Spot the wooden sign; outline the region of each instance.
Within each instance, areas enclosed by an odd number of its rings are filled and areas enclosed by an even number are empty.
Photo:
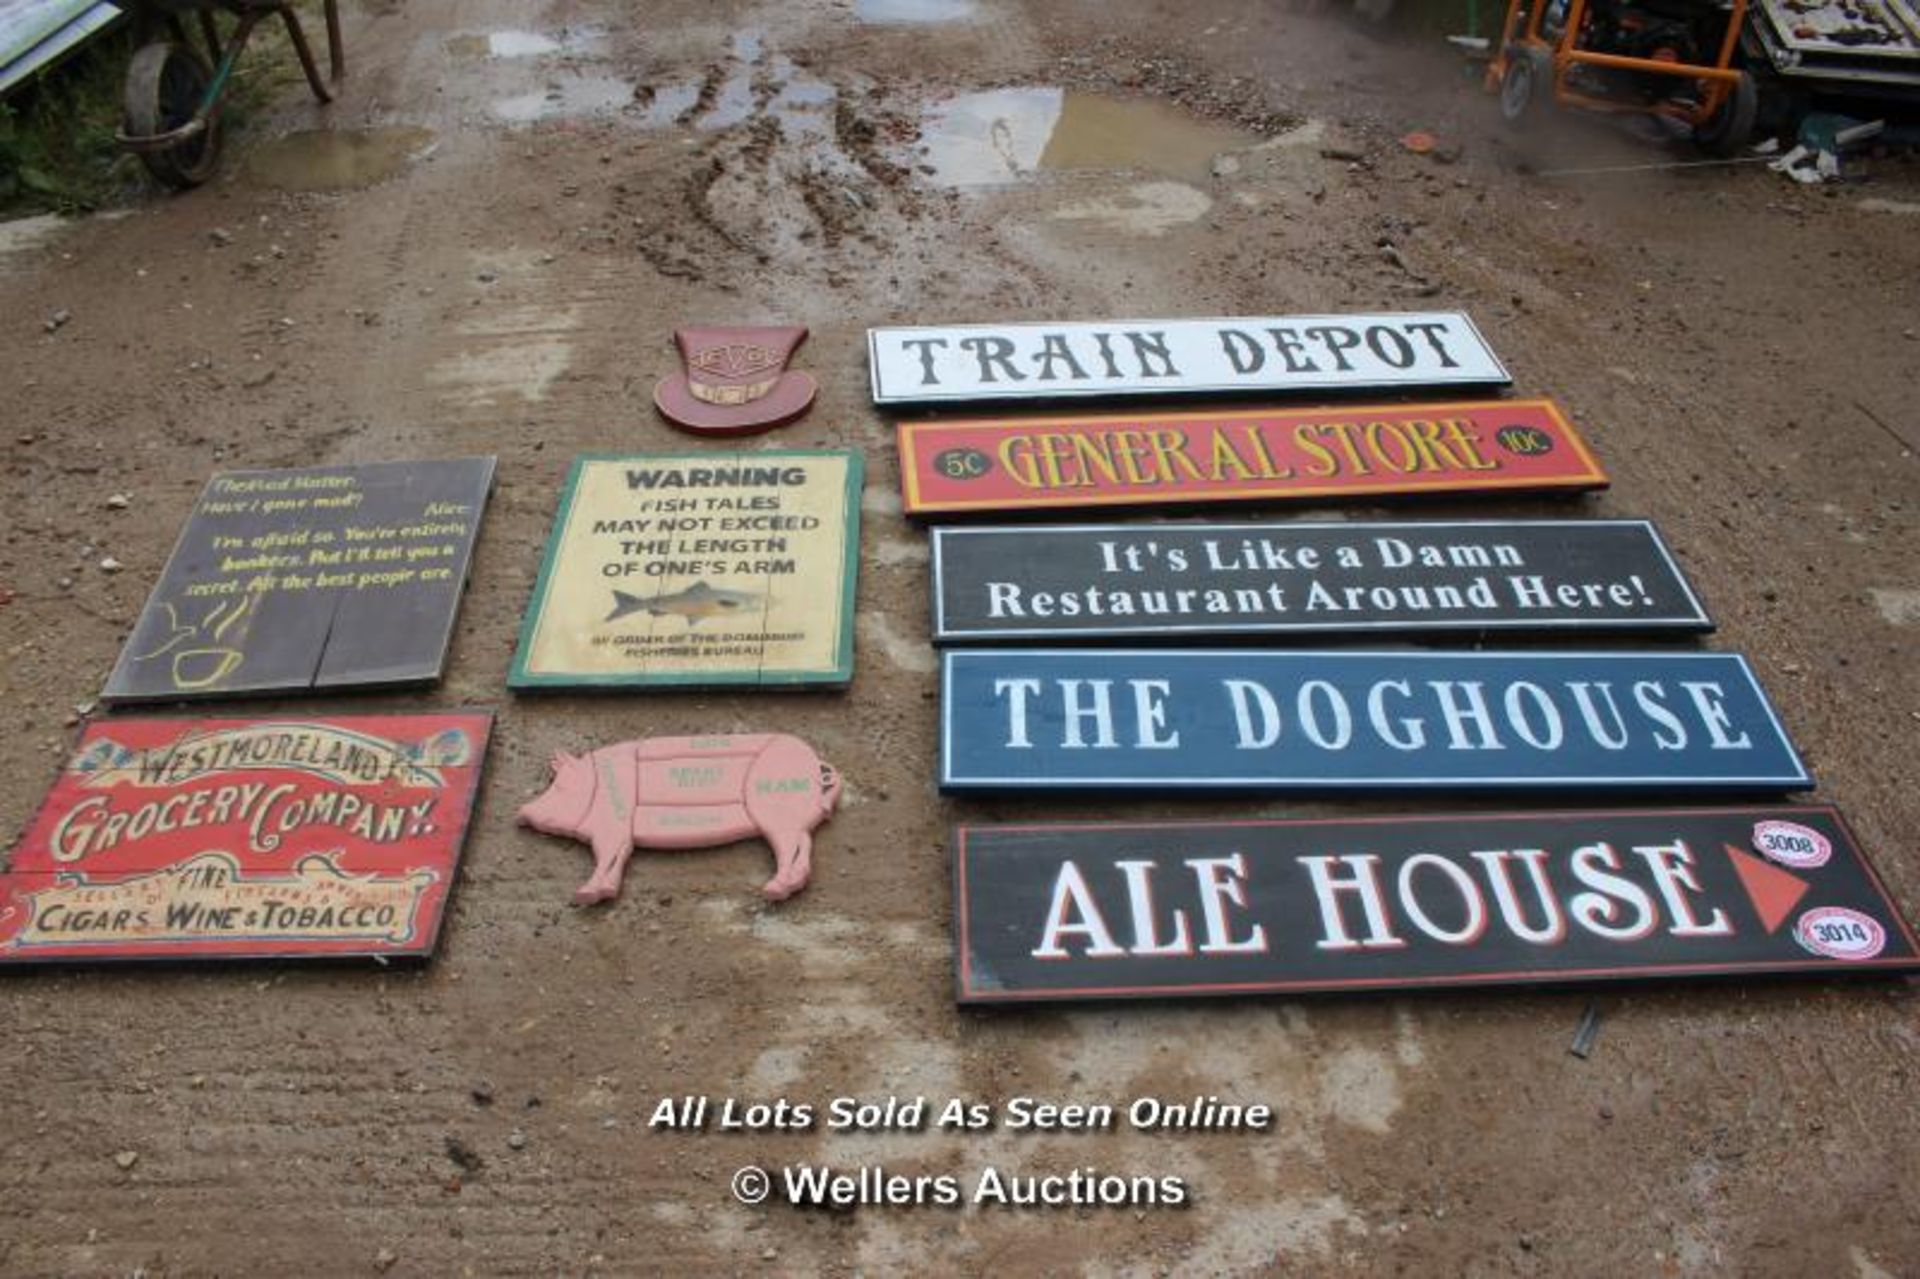
[[[114,704],[428,684],[440,679],[495,468],[489,457],[219,473],[207,484],[101,695]]]
[[[634,849],[684,850],[732,843],[751,836],[763,837],[775,853],[776,873],[761,889],[768,900],[783,900],[804,888],[811,875],[812,831],[831,816],[843,787],[837,770],[820,760],[808,743],[785,733],[652,738],[621,742],[576,757],[559,751],[551,758],[552,778],[547,790],[520,808],[518,821],[539,831],[589,844],[594,856],[594,872],[574,894],[575,904],[592,905],[617,896]]]
[[[0,879],[0,965],[69,960],[426,957],[434,950],[472,812],[493,718],[487,712],[379,716],[116,720],[90,725]]]
[[[809,333],[801,325],[680,329],[674,336],[685,370],[665,377],[655,386],[655,407],[669,422],[693,434],[720,437],[756,434],[792,421],[809,410],[818,388],[811,374],[785,369],[794,351]]]
[[[960,827],[954,841],[957,997],[967,1003],[1605,982],[1680,977],[1882,975],[1920,970],[1920,945],[1835,808],[1539,812],[1328,820]],[[1797,864],[1769,852],[1769,830],[1830,853],[1817,867]]]
[[[868,330],[873,402],[882,405],[940,404],[966,401],[1059,399],[1079,397],[1315,391],[1509,384],[1509,375],[1466,315],[1449,312],[1032,323],[931,327],[883,327]]]
[[[1443,404],[1391,405],[1085,417],[1005,417],[899,424],[897,431],[905,511],[911,515],[1236,502],[1516,491],[1579,491],[1606,487],[1608,479],[1580,436],[1550,400],[1514,400]]]
[[[509,683],[523,689],[602,686],[845,685],[851,678],[862,458],[844,450],[588,456],[574,462],[522,632]]]
[[[1713,625],[1651,523],[1635,520],[1385,521],[946,527],[932,529],[933,637],[938,644],[1128,638],[1174,642],[1197,638],[1321,634],[1611,630],[1700,633]]]
[[[1298,650],[950,649],[943,654],[941,785],[949,790],[1208,789],[1325,792],[1340,790],[1556,790],[1776,792],[1807,787],[1812,781],[1743,657],[1724,653],[1517,652],[1371,652]]]

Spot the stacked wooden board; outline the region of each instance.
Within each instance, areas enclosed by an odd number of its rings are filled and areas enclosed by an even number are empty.
[[[1219,506],[1591,491],[1607,484],[1599,461],[1565,413],[1547,399],[1300,403],[1291,397],[1356,392],[1444,393],[1506,385],[1505,370],[1465,315],[1279,316],[870,331],[875,402],[911,408],[994,401],[992,415],[899,422],[904,509],[925,520],[1090,511],[1101,523],[956,524],[931,530],[932,634],[942,653],[940,785],[959,794],[1156,793],[1206,805],[1194,821],[961,824],[953,837],[957,998],[976,1003],[1911,968],[1916,942],[1832,808],[1620,807],[1292,819],[1246,818],[1247,798],[1514,794],[1542,797],[1776,797],[1813,781],[1744,657],[1689,648],[1487,648],[1504,637],[1699,636],[1713,623],[1651,522],[1581,519],[1214,520]],[[1114,394],[1184,402],[1179,410],[1063,415],[1002,405]],[[1456,643],[1421,649],[1281,647],[1329,640]]]

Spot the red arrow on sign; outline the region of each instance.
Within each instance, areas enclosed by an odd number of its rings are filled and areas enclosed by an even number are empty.
[[[1806,881],[1762,859],[1729,844],[1724,846],[1745,889],[1768,933],[1774,933],[1810,888]]]

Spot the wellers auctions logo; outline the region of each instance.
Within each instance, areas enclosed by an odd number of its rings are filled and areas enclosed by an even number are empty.
[[[387,784],[440,789],[447,785],[441,769],[472,764],[473,749],[465,733],[451,728],[418,743],[389,740],[330,725],[292,722],[254,725],[185,735],[177,740],[148,748],[129,748],[104,737],[90,745],[72,764],[72,771],[85,775],[88,788],[109,788],[122,785],[151,788],[183,786],[208,777],[249,770],[276,769],[305,773],[340,786]]]

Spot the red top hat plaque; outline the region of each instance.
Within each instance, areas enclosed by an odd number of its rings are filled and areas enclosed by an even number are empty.
[[[696,434],[723,436],[755,434],[789,422],[807,412],[818,390],[810,374],[785,369],[792,354],[809,333],[801,326],[764,326],[760,327],[692,328],[677,330],[674,337],[687,370],[660,380],[653,395],[658,410],[673,424]]]

